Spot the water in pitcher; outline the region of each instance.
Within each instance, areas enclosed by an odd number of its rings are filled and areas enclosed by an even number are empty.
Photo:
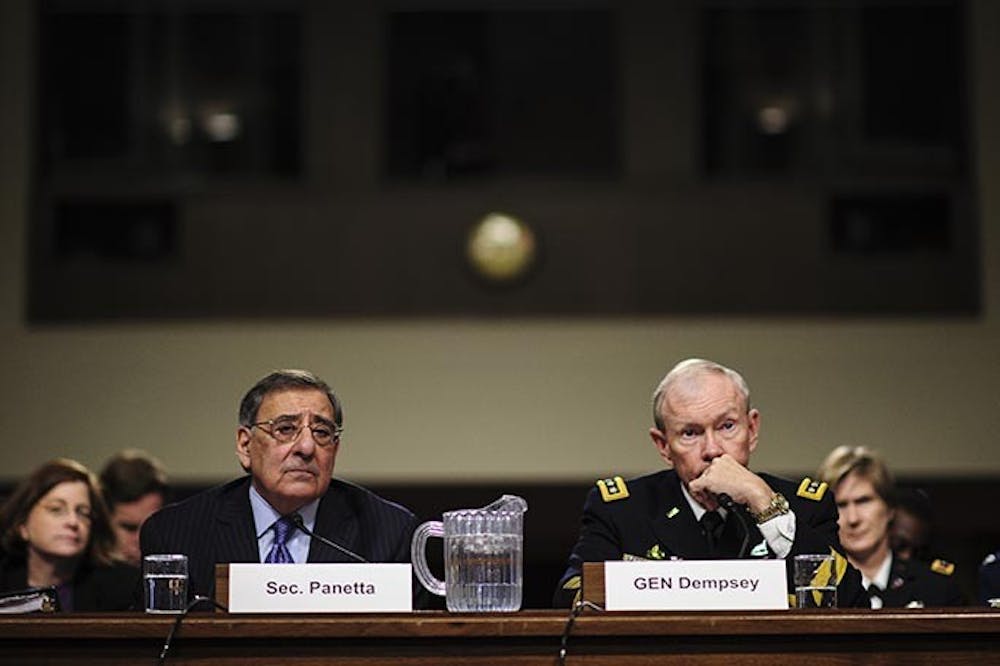
[[[454,612],[513,612],[520,608],[522,600],[522,536],[518,534],[466,534],[445,537],[446,597],[448,610]]]

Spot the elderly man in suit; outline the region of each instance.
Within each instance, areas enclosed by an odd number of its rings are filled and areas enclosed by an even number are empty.
[[[338,399],[326,383],[306,370],[280,370],[265,377],[247,392],[240,405],[235,454],[248,475],[161,509],[144,523],[141,533],[142,553],[183,553],[189,557],[189,594],[212,597],[214,590],[214,564],[238,562],[410,562],[410,539],[417,523],[415,516],[402,506],[386,501],[366,489],[332,477],[343,424],[343,411]],[[422,593],[414,603],[423,604]],[[332,540],[340,549],[323,542]]]

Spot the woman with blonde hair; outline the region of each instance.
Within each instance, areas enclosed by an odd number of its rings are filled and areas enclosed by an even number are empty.
[[[964,599],[952,576],[954,565],[938,559],[929,564],[900,558],[893,553],[890,546],[890,527],[895,515],[896,495],[894,481],[885,461],[877,452],[862,446],[840,446],[833,450],[822,463],[816,475],[833,490],[839,514],[839,538],[849,560],[862,574],[862,586],[866,589],[871,608],[953,606],[964,605]]]

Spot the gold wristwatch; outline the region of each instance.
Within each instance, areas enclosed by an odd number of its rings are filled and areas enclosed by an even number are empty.
[[[757,524],[761,524],[777,516],[787,514],[790,510],[788,500],[780,493],[775,493],[771,500],[770,504],[760,512],[750,512]]]

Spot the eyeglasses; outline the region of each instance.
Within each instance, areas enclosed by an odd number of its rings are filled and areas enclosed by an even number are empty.
[[[280,443],[286,444],[296,441],[303,430],[307,428],[311,431],[314,441],[320,446],[329,446],[340,437],[343,430],[341,426],[322,422],[311,424],[300,423],[295,419],[278,419],[258,422],[250,424],[250,428],[257,427],[271,436]]]

